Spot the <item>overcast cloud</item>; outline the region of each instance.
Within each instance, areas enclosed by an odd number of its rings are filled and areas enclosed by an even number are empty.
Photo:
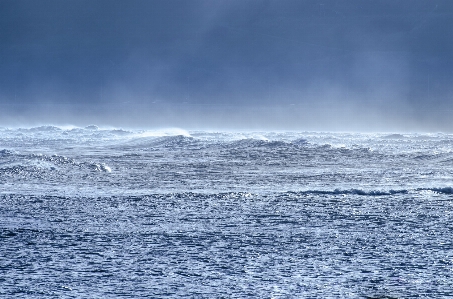
[[[83,1],[48,1],[0,0],[0,125],[69,124],[83,125],[91,123],[102,125],[144,127],[176,126],[186,128],[220,129],[277,129],[351,131],[453,131],[450,113],[453,90],[453,1],[369,1],[365,0],[347,1],[326,0],[320,1],[181,1],[177,0],[155,1]]]

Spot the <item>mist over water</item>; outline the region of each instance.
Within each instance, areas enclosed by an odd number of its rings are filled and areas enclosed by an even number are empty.
[[[8,110],[2,118],[3,125],[8,127],[35,126],[47,125],[51,119],[53,124],[61,126],[77,125],[82,127],[95,123],[107,127],[113,127],[151,129],[177,127],[194,130],[260,130],[267,131],[284,130],[329,132],[395,132],[410,133],[451,132],[449,114],[450,110],[437,108],[427,109],[425,114],[410,107],[404,107],[392,105],[383,105],[379,107],[369,106],[365,108],[361,108],[356,105],[344,104],[339,105],[334,102],[326,102],[322,104],[291,104],[254,106],[214,105],[193,105],[189,104],[173,105],[135,105],[131,107],[100,106],[92,107],[78,107],[59,105],[38,106],[32,109],[25,108],[21,111],[20,116],[14,116]]]

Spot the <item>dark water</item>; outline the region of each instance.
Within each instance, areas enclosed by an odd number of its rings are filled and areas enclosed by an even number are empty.
[[[91,128],[66,130],[52,127],[30,129],[0,130],[0,177],[2,184],[0,196],[0,297],[11,298],[447,298],[453,295],[453,205],[451,136],[439,134],[402,136],[305,133],[220,133],[192,132],[174,136],[175,132],[134,132]]]

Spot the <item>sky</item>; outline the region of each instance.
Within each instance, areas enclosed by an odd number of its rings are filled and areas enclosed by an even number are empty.
[[[272,130],[453,132],[452,112],[453,80],[453,1],[447,0],[280,0],[276,1],[246,0],[126,0],[0,0],[0,126],[38,125],[43,124],[104,125],[120,127],[179,127],[187,129],[215,129]]]

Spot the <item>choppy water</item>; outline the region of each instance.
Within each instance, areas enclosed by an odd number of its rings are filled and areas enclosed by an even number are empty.
[[[50,126],[27,129],[0,129],[0,297],[11,298],[436,298],[453,297],[453,136],[444,134],[413,134],[409,135],[317,133],[303,132],[187,132],[180,130],[154,131],[130,131],[92,127],[65,129]]]

